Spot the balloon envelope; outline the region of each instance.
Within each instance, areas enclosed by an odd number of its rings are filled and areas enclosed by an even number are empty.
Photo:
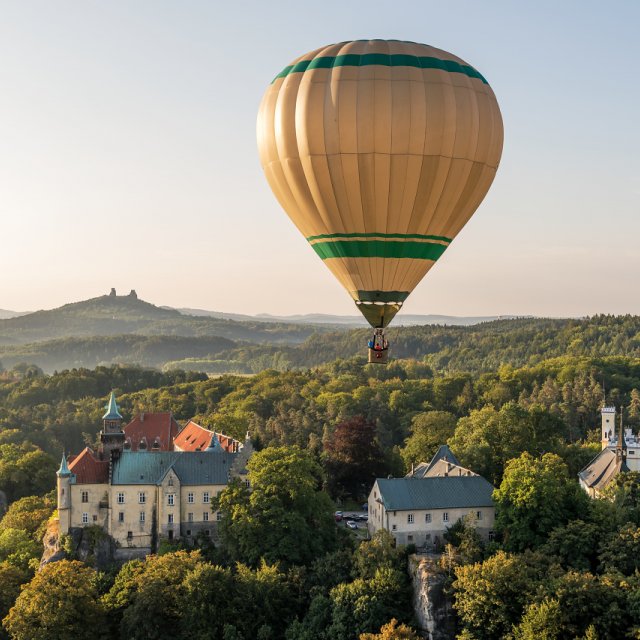
[[[410,293],[438,259],[476,210],[492,183],[501,155],[503,139],[502,119],[494,93],[482,75],[460,58],[434,47],[411,42],[372,40],[339,43],[318,49],[296,59],[275,77],[264,95],[258,115],[257,134],[261,164],[274,194],[299,230],[358,305],[372,326],[386,326]]]

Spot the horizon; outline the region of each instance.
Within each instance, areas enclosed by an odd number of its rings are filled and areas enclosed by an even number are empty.
[[[496,94],[505,124],[505,149],[494,185],[472,219],[407,301],[402,312],[407,315],[585,317],[599,313],[640,314],[640,302],[632,294],[640,265],[635,239],[640,232],[637,204],[640,188],[639,134],[635,110],[640,94],[621,61],[638,59],[640,52],[635,26],[640,20],[640,5],[617,5],[616,12],[591,2],[541,3],[516,7],[501,1],[485,7],[467,0],[460,4],[453,22],[449,8],[434,2],[401,1],[390,13],[386,3],[372,1],[366,10],[332,0],[311,22],[305,12],[292,12],[283,4],[217,7],[202,0],[179,7],[165,0],[124,5],[34,2],[7,4],[0,29],[4,94],[0,110],[0,201],[2,221],[0,309],[54,308],[114,286],[125,291],[130,281],[161,304],[251,315],[357,315],[354,304],[296,230],[273,197],[259,164],[254,131],[258,104],[271,79],[294,58],[323,44],[362,37],[396,38],[429,43],[460,56],[486,76]]]

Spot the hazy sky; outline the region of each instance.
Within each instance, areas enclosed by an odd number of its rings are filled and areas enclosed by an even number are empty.
[[[355,313],[353,303],[294,227],[271,194],[258,162],[254,124],[261,96],[271,79],[296,56],[325,44],[357,38],[397,38],[427,43],[459,55],[485,75],[498,97],[505,125],[505,147],[498,175],[482,206],[404,306],[408,313],[582,315],[599,312],[640,313],[640,161],[639,2],[547,1],[406,1],[240,2],[137,0],[121,1],[0,0],[0,309],[42,309],[106,293],[113,286],[123,293],[134,287],[142,298],[156,303],[249,313]]]

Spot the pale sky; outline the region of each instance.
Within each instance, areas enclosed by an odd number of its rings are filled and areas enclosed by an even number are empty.
[[[133,287],[143,299],[159,304],[246,313],[355,313],[355,306],[277,204],[262,173],[256,150],[255,121],[260,98],[273,77],[295,57],[325,44],[359,38],[394,38],[428,43],[462,57],[486,77],[496,93],[505,123],[505,146],[497,179],[476,214],[405,304],[406,312],[463,315],[521,314],[575,316],[604,312],[640,314],[637,282],[640,270],[640,83],[637,78],[640,55],[640,3],[579,1],[407,1],[239,2],[140,0],[0,0],[0,308],[18,310],[47,308],[109,292],[110,286],[125,294]]]

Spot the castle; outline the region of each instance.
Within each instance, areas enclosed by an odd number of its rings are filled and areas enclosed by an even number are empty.
[[[142,556],[155,551],[159,539],[192,541],[199,535],[215,539],[220,513],[212,511],[212,501],[227,485],[232,478],[239,478],[246,483],[246,464],[253,451],[248,433],[244,443],[206,429],[191,420],[182,430],[170,413],[142,413],[123,428],[123,419],[112,391],[103,419],[99,450],[95,452],[87,447],[78,455],[67,459],[64,453],[57,475],[57,502],[60,534],[68,534],[72,529],[98,525],[115,540],[120,557]]]

